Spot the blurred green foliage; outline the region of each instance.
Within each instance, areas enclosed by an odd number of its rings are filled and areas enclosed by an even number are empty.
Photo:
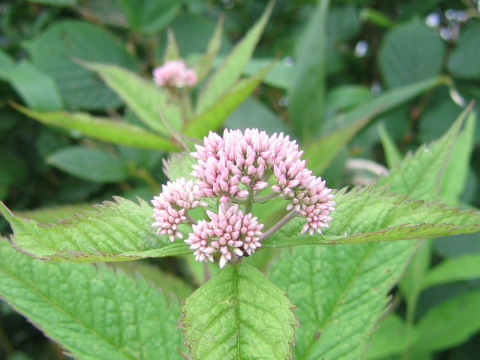
[[[331,0],[277,0],[269,17],[264,1],[136,0],[14,0],[0,3],[0,199],[13,209],[46,222],[69,216],[86,204],[96,203],[113,196],[152,198],[167,179],[162,169],[163,160],[181,147],[170,134],[173,128],[196,138],[225,127],[238,128],[256,127],[269,132],[284,131],[302,143],[310,166],[333,187],[371,182],[378,174],[378,165],[391,166],[409,151],[444,134],[469,101],[480,98],[480,16],[478,2],[455,0]],[[442,239],[428,240],[412,263],[418,265],[393,292],[395,311],[380,326],[367,359],[477,359],[479,351],[478,292],[480,288],[479,234],[473,234],[446,241]],[[0,359],[64,359],[62,352],[1,301],[0,314]],[[463,148],[451,152],[455,162],[464,165],[453,169],[447,202],[467,208],[480,206],[478,181],[480,174],[480,126],[471,125],[462,139]],[[175,38],[178,55],[198,68],[204,65],[202,83],[188,95],[192,112],[185,114],[185,98],[171,98],[151,83],[151,70],[162,63]],[[426,345],[413,347],[408,341],[395,343],[388,339],[411,333],[415,327],[438,328],[456,336],[437,335],[421,341]],[[161,265],[168,276],[191,276],[201,284],[201,277],[187,259]],[[258,265],[266,268],[271,257],[267,251]],[[164,110],[167,125],[156,114],[159,103]],[[463,327],[452,320],[459,313],[467,324]],[[265,211],[264,218],[277,216],[276,208]],[[0,232],[8,233],[7,223],[0,219]],[[360,169],[352,164],[357,159],[367,160]],[[32,212],[46,207],[48,211]]]

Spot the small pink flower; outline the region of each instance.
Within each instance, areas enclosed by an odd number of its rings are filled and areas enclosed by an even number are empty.
[[[198,81],[197,75],[193,69],[187,68],[184,62],[180,60],[174,60],[166,63],[162,66],[158,67],[153,70],[153,76],[156,83],[160,86],[173,87],[178,88],[182,88],[186,86],[192,87],[196,85]]]
[[[186,182],[185,178],[181,178],[174,182],[167,182],[167,184],[162,186],[162,192],[159,196],[155,196],[152,202],[154,209],[154,215],[155,222],[151,225],[158,228],[157,233],[168,235],[172,243],[176,237],[181,239],[184,235],[177,229],[181,223],[187,222],[186,211],[201,206],[208,206],[195,194],[198,189],[192,180]]]

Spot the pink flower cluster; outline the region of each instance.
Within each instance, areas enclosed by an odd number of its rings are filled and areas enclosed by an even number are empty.
[[[154,80],[159,86],[163,86],[177,88],[182,88],[186,86],[192,87],[196,85],[198,81],[197,75],[193,69],[188,68],[184,62],[180,60],[174,60],[166,63],[162,66],[158,67],[153,70],[153,74]]]
[[[193,231],[185,242],[190,245],[190,248],[196,250],[194,254],[197,261],[204,261],[207,259],[213,262],[213,253],[221,253],[219,264],[222,269],[227,262],[231,260],[233,256],[241,257],[245,254],[251,255],[257,247],[261,246],[259,239],[262,233],[263,224],[259,224],[256,217],[249,213],[244,215],[237,205],[220,204],[218,215],[210,210],[206,212],[211,221],[202,220],[193,226]]]
[[[185,241],[189,245],[198,261],[213,261],[216,254],[220,257],[220,267],[235,258],[251,254],[261,245],[261,241],[273,231],[284,225],[281,221],[262,235],[263,226],[250,212],[254,203],[262,203],[275,198],[281,198],[288,201],[287,210],[291,210],[285,221],[299,215],[307,219],[300,233],[320,233],[332,219],[329,215],[334,209],[331,192],[321,178],[313,175],[301,158],[303,152],[299,150],[297,143],[281,133],[270,136],[255,129],[248,129],[243,132],[239,130],[225,130],[223,137],[211,132],[204,140],[203,146],[197,144],[196,151],[190,154],[198,160],[192,171],[195,182],[182,179],[163,187],[163,192],[152,201],[155,208],[154,216],[156,220],[153,225],[159,228],[158,233],[169,235],[171,240],[183,237],[177,227],[182,223],[190,223],[193,230]],[[217,212],[207,211],[209,221],[201,220],[195,223],[185,212],[198,206],[206,206],[201,198],[218,198],[221,202]]]

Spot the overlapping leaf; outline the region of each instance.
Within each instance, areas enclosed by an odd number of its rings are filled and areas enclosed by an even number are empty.
[[[291,359],[291,347],[294,337],[293,327],[298,323],[292,311],[293,305],[285,296],[284,292],[279,289],[257,270],[249,265],[241,264],[235,264],[227,267],[200,288],[186,300],[182,310],[182,316],[180,325],[184,333],[185,343],[189,348],[193,360],[208,359],[251,359],[274,360]]]
[[[172,301],[167,306],[167,300],[159,290],[140,278],[133,279],[121,272],[114,271],[104,266],[97,267],[87,264],[51,263],[37,260],[15,251],[5,239],[0,239],[0,296],[54,340],[59,342],[74,357],[83,360],[120,360],[183,359],[179,352],[181,348],[181,334],[176,328],[177,319],[180,314],[178,302]]]
[[[105,202],[101,205],[97,205],[92,211],[86,211],[70,219],[65,219],[61,223],[45,225],[15,216],[0,201],[0,212],[9,222],[14,231],[13,244],[16,248],[35,257],[45,260],[84,262],[115,261],[130,260],[148,257],[156,257],[189,254],[188,245],[180,241],[172,243],[166,236],[157,235],[151,225],[153,221],[153,210],[145,201],[139,199],[139,204],[128,200],[116,197],[114,202]]]

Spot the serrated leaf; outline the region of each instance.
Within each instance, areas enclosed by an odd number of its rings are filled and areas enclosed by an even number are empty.
[[[468,281],[476,278],[480,278],[480,254],[476,254],[474,255],[468,255],[444,260],[444,261],[430,270],[423,279],[422,287],[425,288],[460,281]]]
[[[239,43],[235,47],[228,56],[224,62],[216,71],[208,81],[200,93],[195,110],[196,114],[201,114],[215,104],[222,96],[226,92],[236,83],[250,59],[266,24],[275,3],[271,1],[262,15],[262,16]]]
[[[89,181],[102,183],[109,182],[115,182],[124,180],[128,178],[129,174],[126,164],[120,159],[109,152],[104,150],[82,146],[71,146],[57,151],[49,156],[46,160],[48,164],[72,175]]]
[[[323,172],[333,159],[346,145],[351,140],[353,136],[365,126],[376,116],[420,95],[424,92],[440,84],[445,82],[445,78],[435,78],[408,85],[387,91],[372,100],[336,117],[334,123],[339,124],[343,124],[343,127],[319,138],[307,145],[305,149],[305,156],[308,166],[314,173],[318,174]]]
[[[61,21],[54,24],[32,41],[25,45],[33,60],[33,64],[42,71],[52,76],[57,82],[61,94],[67,105],[73,108],[94,109],[104,109],[119,106],[121,101],[96,75],[78,64],[78,60],[116,64],[132,69],[136,67],[137,62],[125,48],[111,33],[96,25],[81,21]]]
[[[393,285],[398,281],[417,245],[414,241],[389,242],[326,246],[312,246],[296,247],[291,251],[283,251],[279,259],[273,263],[270,274],[273,281],[288,292],[290,299],[298,306],[297,315],[303,327],[297,332],[297,345],[294,349],[296,359],[350,359],[355,360],[362,358],[370,335],[373,331],[377,320],[384,311],[388,301],[387,295]],[[440,176],[425,176],[431,172],[440,173],[446,162],[448,150],[453,144],[457,128],[451,131],[427,150],[423,149],[404,161],[397,167],[410,175],[407,179],[401,172],[392,172],[383,182],[390,185],[389,190],[401,193],[411,191],[417,197],[434,198],[440,179]],[[362,219],[375,224],[375,218],[368,215],[363,217],[352,215],[351,219],[359,230],[362,226]],[[417,186],[408,186],[409,183],[418,184],[421,180],[425,181],[425,194],[417,193]],[[432,161],[430,153],[440,158],[430,167],[417,165]],[[329,231],[335,231],[332,225]],[[459,126],[460,120],[455,126]]]
[[[296,218],[263,242],[264,247],[278,247],[311,244],[350,244],[355,243],[412,239],[468,233],[480,231],[480,211],[464,211],[454,208],[450,208],[440,203],[426,203],[422,201],[411,201],[408,196],[401,196],[386,192],[387,189],[370,188],[356,188],[346,194],[344,189],[335,194],[336,210],[330,214],[334,218],[329,224],[329,228],[325,229],[322,234],[311,235],[307,234],[300,235],[305,220],[301,218]]]
[[[292,311],[294,305],[285,297],[285,293],[279,289],[257,270],[251,266],[239,263],[227,267],[191,295],[184,303],[180,325],[184,334],[184,342],[189,349],[193,360],[206,359],[254,359],[271,360],[291,359],[291,347],[293,343],[294,333],[293,327],[297,325],[297,321]]]
[[[110,88],[118,94],[125,102],[138,116],[144,123],[152,129],[164,135],[170,135],[160,118],[159,112],[161,111],[163,116],[171,127],[179,131],[182,126],[181,112],[179,106],[174,102],[170,101],[169,95],[149,81],[144,80],[132,72],[114,65],[107,65],[95,63],[84,63],[85,67],[97,72]]]
[[[307,141],[315,133],[320,129],[325,113],[326,78],[327,74],[327,16],[329,4],[329,0],[320,0],[313,12],[313,13],[300,40],[300,45],[296,52],[296,61],[295,74],[289,90],[289,96],[290,100],[289,109],[291,116],[293,129],[298,138]]]
[[[181,347],[181,338],[176,326],[177,319],[180,313],[178,304],[172,301],[168,306],[163,294],[139,277],[133,279],[120,272],[114,271],[104,266],[95,266],[87,264],[50,263],[37,260],[13,250],[7,242],[0,238],[0,296],[47,334],[51,338],[58,342],[74,357],[83,360],[116,359],[120,360],[183,359],[178,351]]]
[[[224,17],[225,16],[221,15],[218,22],[217,26],[213,35],[209,42],[206,52],[204,54],[199,60],[195,66],[195,71],[197,75],[199,82],[203,80],[207,76],[211,69],[213,62],[219,51],[221,47],[221,42],[223,30]]]
[[[217,130],[225,120],[257,87],[271,68],[272,64],[270,66],[262,70],[254,76],[250,78],[241,80],[236,84],[213,105],[202,113],[196,116],[190,121],[187,124],[184,131],[187,135],[198,137],[202,137],[208,134],[208,132]]]
[[[55,126],[69,130],[76,131],[95,139],[109,142],[114,144],[131,146],[139,148],[156,149],[169,151],[178,150],[178,147],[169,140],[137,126],[121,121],[117,121],[110,119],[92,116],[86,113],[48,112],[40,112],[30,110],[21,106],[15,105],[14,107],[28,116],[39,121],[44,124]]]
[[[118,261],[131,260],[149,257],[158,257],[190,254],[189,246],[182,241],[172,242],[165,236],[156,234],[151,225],[153,221],[153,209],[144,201],[139,198],[139,204],[116,196],[115,202],[105,202],[101,205],[97,205],[93,210],[80,213],[69,219],[65,219],[57,224],[44,225],[32,220],[24,219],[16,216],[0,201],[0,213],[7,219],[14,232],[12,243],[18,250],[44,260],[83,262]]]
[[[426,315],[421,318],[416,328],[418,337],[414,348],[418,351],[428,352],[441,350],[455,346],[465,341],[471,336],[480,330],[480,313],[478,310],[480,302],[480,291],[475,291],[459,295],[446,301],[430,310]]]

